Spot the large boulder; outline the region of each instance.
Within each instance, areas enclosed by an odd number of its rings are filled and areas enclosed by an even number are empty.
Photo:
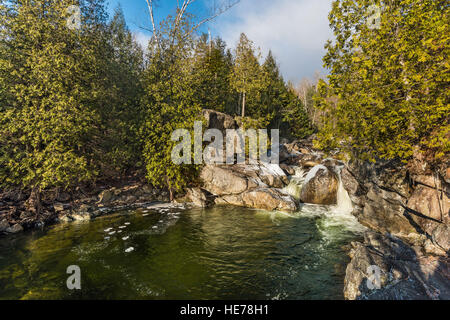
[[[208,109],[204,109],[202,112],[204,117],[206,120],[206,125],[208,129],[218,129],[222,131],[224,134],[227,129],[237,129],[239,128],[237,123],[233,117],[229,115],[213,110],[209,109]]]
[[[193,204],[194,206],[203,208],[207,207],[211,204],[213,203],[213,199],[211,199],[211,195],[205,191],[200,188],[189,188],[185,197],[185,200]]]
[[[337,202],[338,178],[337,174],[333,171],[322,165],[318,165],[313,167],[306,177],[304,184],[301,191],[300,200],[305,203],[328,205],[336,204]]]
[[[200,176],[203,182],[203,188],[214,195],[219,196],[224,195],[239,194],[249,189],[257,187],[257,185],[250,180],[244,175],[238,172],[231,170],[231,167],[222,167],[210,165],[206,165],[201,171]]]
[[[226,195],[216,199],[216,204],[227,204],[232,205],[266,210],[270,211],[279,210],[279,211],[292,212],[297,210],[297,206],[295,200],[289,195],[283,194],[280,189],[263,188],[252,190],[236,195]]]
[[[24,230],[22,226],[19,224],[15,224],[5,230],[8,233],[13,233],[11,234],[22,232]]]

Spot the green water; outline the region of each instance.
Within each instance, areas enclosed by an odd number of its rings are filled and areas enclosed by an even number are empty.
[[[302,213],[291,215],[279,214],[240,208],[216,207],[205,210],[197,209],[184,211],[173,209],[166,213],[156,210],[121,212],[87,222],[61,224],[42,230],[0,238],[0,299],[342,299],[343,281],[348,258],[344,246],[360,237],[356,229],[341,219],[322,215],[323,208],[313,209],[314,214]],[[78,265],[81,270],[81,290],[69,290],[66,285],[67,269],[71,265]],[[107,235],[104,229],[122,230],[121,234]],[[124,252],[129,247],[135,248],[131,253]],[[118,229],[126,223],[126,228]]]

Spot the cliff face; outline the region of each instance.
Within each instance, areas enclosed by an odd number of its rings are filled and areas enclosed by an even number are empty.
[[[450,199],[449,170],[443,166],[433,174],[427,170],[426,165],[416,165],[415,170],[392,161],[372,164],[365,162],[352,162],[342,171],[342,180],[351,198],[355,208],[353,213],[361,223],[372,230],[366,234],[364,243],[354,244],[351,254],[352,260],[347,268],[344,294],[349,299],[449,299],[450,287],[449,255],[450,249]],[[373,279],[375,268],[379,274],[379,287],[367,286],[367,279]]]

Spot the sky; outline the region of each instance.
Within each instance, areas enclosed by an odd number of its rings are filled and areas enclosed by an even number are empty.
[[[241,32],[245,33],[261,51],[264,57],[271,49],[279,64],[280,69],[285,79],[295,83],[306,77],[312,79],[317,71],[324,76],[327,72],[323,67],[322,57],[325,53],[324,46],[327,40],[332,38],[332,33],[329,27],[328,18],[328,13],[331,9],[332,0],[241,0],[238,4],[214,20],[203,27],[203,31],[210,29],[213,36],[220,36],[234,50]],[[109,10],[111,14],[119,2],[123,9],[127,23],[139,42],[145,45],[152,34],[144,29],[151,29],[146,0],[109,0]],[[160,0],[155,8],[155,18],[158,22],[169,14],[173,14],[176,4],[176,0]],[[192,4],[191,12],[200,18],[207,17],[214,0],[197,0]]]

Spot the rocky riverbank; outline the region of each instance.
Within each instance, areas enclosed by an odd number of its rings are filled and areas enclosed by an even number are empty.
[[[449,255],[450,245],[449,188],[450,176],[448,166],[443,165],[441,169],[431,173],[426,164],[417,162],[413,169],[394,162],[381,162],[374,164],[359,162],[352,162],[342,171],[342,179],[345,187],[348,191],[354,205],[353,213],[361,223],[371,229],[366,235],[364,243],[355,243],[350,255],[352,260],[347,268],[344,294],[347,299],[450,299],[450,272]],[[368,288],[366,282],[372,275],[372,264],[380,268],[381,288],[373,290]]]
[[[17,192],[16,190],[4,191],[0,191],[0,234],[12,234],[35,228],[40,228],[46,225],[60,222],[83,221],[89,220],[121,209],[141,207],[149,203],[158,202],[169,202],[169,195],[167,191],[155,188],[141,181],[135,177],[130,177],[120,182],[107,184],[82,189],[81,187],[71,192],[57,192],[57,190],[49,190],[42,193],[42,211],[39,215],[31,209],[35,206],[30,204],[29,193],[25,192]]]

